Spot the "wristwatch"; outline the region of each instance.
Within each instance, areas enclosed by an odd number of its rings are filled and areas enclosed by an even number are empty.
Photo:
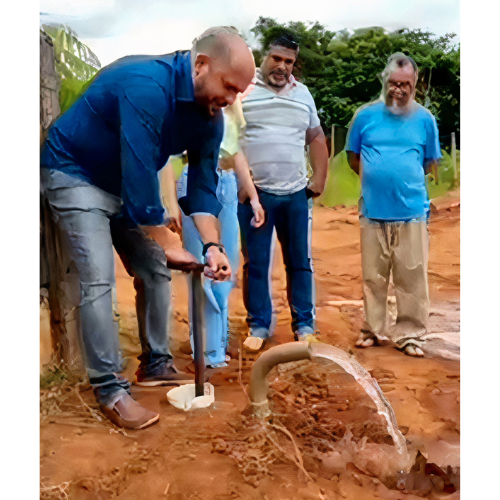
[[[224,246],[220,244],[212,242],[210,242],[203,245],[202,256],[205,257],[206,253],[211,246],[215,246],[220,249],[219,250],[219,251],[224,254],[225,253],[224,248]]]

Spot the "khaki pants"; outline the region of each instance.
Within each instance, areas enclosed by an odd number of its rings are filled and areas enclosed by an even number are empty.
[[[390,340],[403,346],[406,338],[417,339],[426,333],[429,309],[428,276],[429,235],[426,221],[394,222],[377,222],[361,216],[360,220],[362,269],[365,322],[362,330],[372,333],[381,340]],[[392,270],[397,309],[397,318],[395,326],[389,329],[387,325],[387,295],[391,270]]]

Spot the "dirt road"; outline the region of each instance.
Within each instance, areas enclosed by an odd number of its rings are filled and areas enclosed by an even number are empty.
[[[132,388],[135,399],[161,414],[159,423],[146,431],[122,431],[101,419],[91,392],[83,384],[78,392],[71,386],[42,391],[41,448],[41,498],[100,499],[160,499],[171,500],[204,499],[370,499],[443,498],[442,488],[451,491],[444,498],[460,498],[459,486],[460,414],[459,317],[460,257],[459,253],[460,215],[459,198],[451,196],[436,203],[430,226],[431,240],[430,268],[431,316],[425,359],[414,359],[388,346],[361,350],[354,347],[362,321],[361,273],[359,247],[359,225],[355,210],[314,208],[313,251],[317,291],[317,319],[321,341],[347,350],[374,376],[396,412],[397,421],[408,442],[412,454],[422,454],[411,475],[392,479],[386,470],[395,449],[372,402],[351,377],[330,366],[319,367],[308,361],[290,364],[270,373],[270,396],[276,413],[271,427],[242,414],[249,403],[239,383],[238,348],[244,325],[244,310],[241,298],[241,282],[231,297],[231,351],[234,356],[228,367],[212,374],[210,381],[215,387],[216,403],[211,408],[184,413],[170,405],[165,396],[167,388]],[[132,377],[136,364],[137,339],[130,279],[118,268],[118,296],[123,353],[130,358],[125,374]],[[176,273],[173,284],[174,312],[172,327],[172,349],[180,366],[189,364],[187,333],[187,301],[185,277]],[[274,271],[274,295],[278,324],[271,345],[293,341],[284,289],[284,274],[277,265]],[[242,354],[242,383],[246,385],[254,357]],[[429,474],[433,462],[448,474],[444,479]]]

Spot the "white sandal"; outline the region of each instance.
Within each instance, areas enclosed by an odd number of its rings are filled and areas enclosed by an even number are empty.
[[[400,350],[405,354],[409,356],[416,357],[423,357],[424,353],[421,348],[425,343],[425,341],[414,339],[416,338],[404,338],[396,341],[396,349]]]
[[[378,338],[372,333],[370,332],[362,331],[357,341],[356,342],[355,346],[359,348],[365,348],[374,346],[378,346],[379,344]]]
[[[259,337],[249,336],[248,336],[243,343],[243,345],[248,351],[257,352],[263,348],[265,344],[265,339]]]

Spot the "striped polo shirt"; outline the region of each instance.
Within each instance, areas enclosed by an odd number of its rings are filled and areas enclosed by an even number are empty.
[[[246,126],[242,131],[241,148],[247,159],[252,172],[255,185],[263,191],[279,195],[293,194],[307,186],[307,169],[305,153],[306,131],[310,128],[318,127],[320,123],[313,98],[306,86],[296,81],[292,75],[285,88],[278,91],[267,85],[262,79],[261,72],[257,69],[255,86],[243,99],[243,110]]]

